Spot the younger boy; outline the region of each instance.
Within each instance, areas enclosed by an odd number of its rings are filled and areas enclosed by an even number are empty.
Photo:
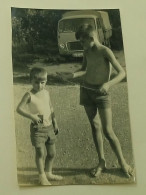
[[[35,148],[36,155],[35,160],[36,158],[36,163],[39,174],[39,183],[42,185],[51,185],[51,183],[47,180],[62,180],[62,176],[54,175],[52,172],[52,167],[56,152],[55,143],[56,135],[54,134],[57,134],[59,129],[58,128],[54,113],[53,108],[51,104],[49,93],[46,89],[45,91],[45,87],[47,80],[47,73],[45,69],[41,68],[33,68],[30,73],[30,80],[32,85],[32,89],[28,92],[26,92],[19,104],[17,108],[17,112],[21,115],[31,120],[30,131],[31,140],[32,144]],[[47,155],[45,161],[45,171],[44,168],[44,150],[46,146]],[[29,111],[27,111],[26,106],[28,106]]]
[[[91,172],[93,176],[98,176],[106,167],[105,159],[104,155],[103,146],[103,141],[101,129],[101,125],[102,124],[103,131],[117,157],[123,171],[128,177],[132,176],[132,170],[130,166],[126,162],[123,155],[119,141],[112,128],[112,113],[111,108],[110,97],[108,92],[109,88],[121,81],[125,77],[125,73],[123,69],[118,62],[110,49],[100,44],[97,38],[97,35],[92,26],[88,24],[85,24],[80,27],[76,33],[76,38],[80,41],[82,45],[84,50],[83,57],[83,63],[82,68],[78,71],[74,73],[64,74],[60,74],[61,77],[66,78],[73,78],[78,77],[84,75],[84,79],[83,86],[81,86],[80,97],[80,104],[84,106],[87,115],[91,125],[92,129],[93,138],[99,158],[99,163],[95,169]],[[111,80],[109,80],[110,76],[110,63],[117,72],[118,74]],[[101,118],[101,124],[100,120]]]

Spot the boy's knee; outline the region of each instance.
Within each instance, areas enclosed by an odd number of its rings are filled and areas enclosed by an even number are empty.
[[[115,139],[115,135],[113,131],[111,129],[109,130],[105,129],[107,130],[104,130],[105,137],[109,140],[114,140]]]
[[[52,159],[55,158],[56,153],[48,153],[47,156],[48,159]]]
[[[52,150],[54,151],[48,151],[47,154],[47,158],[52,159],[56,156],[56,151]]]
[[[96,129],[98,130],[101,129],[101,123],[99,119],[95,118],[94,118],[92,122],[92,124],[95,128]]]
[[[41,148],[35,148],[36,152],[36,154],[39,158],[43,158],[44,156],[44,152],[43,148],[39,147]]]

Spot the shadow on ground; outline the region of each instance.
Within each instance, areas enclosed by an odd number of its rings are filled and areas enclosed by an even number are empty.
[[[107,169],[98,177],[93,177],[90,172],[91,172],[91,169],[86,169],[76,168],[78,169],[70,168],[54,168],[54,173],[63,176],[63,180],[61,181],[51,181],[52,185],[79,185],[98,184],[116,184],[116,182],[115,182],[117,178],[118,177],[125,180],[125,183],[132,183],[134,178],[126,178],[126,176],[122,172],[120,168],[115,168]],[[39,184],[38,179],[37,169],[35,168],[18,168],[18,177],[19,185],[21,186],[26,185],[37,185]],[[115,179],[114,178],[111,182],[111,176],[112,174]],[[24,171],[25,173],[25,174],[23,173]]]
[[[59,174],[61,173],[62,176],[69,176],[80,175],[84,174],[86,175],[95,178],[91,175],[90,171],[91,173],[91,169],[87,169],[83,168],[85,169],[77,168],[55,168],[53,169],[54,173]],[[102,173],[104,173],[117,176],[124,177],[125,177],[124,173],[122,172],[120,168],[112,168],[108,169],[108,168]],[[17,172],[24,172],[22,171],[29,172],[37,172],[37,169],[35,168],[26,168],[22,167],[24,168],[20,168],[16,169],[19,171]]]

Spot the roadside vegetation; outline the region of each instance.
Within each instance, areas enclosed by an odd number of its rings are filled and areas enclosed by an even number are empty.
[[[59,55],[57,39],[57,26],[58,22],[61,18],[62,14],[66,12],[66,10],[50,10],[34,9],[16,8],[12,8],[12,46],[13,68],[14,70],[19,67],[24,68],[29,64],[31,64],[37,60],[41,60],[48,64],[57,64],[61,63],[70,62],[74,60],[73,58],[66,58]],[[108,12],[113,31],[112,30],[111,45],[111,49],[116,50],[122,50],[123,48],[122,33],[120,19],[120,15],[119,10],[115,9],[116,10],[105,10]]]

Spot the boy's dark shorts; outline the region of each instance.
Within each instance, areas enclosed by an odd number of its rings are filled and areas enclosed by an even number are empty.
[[[98,108],[103,109],[110,108],[111,106],[111,99],[109,93],[104,94],[100,92],[99,91],[99,87],[100,89],[101,85],[95,85],[84,83],[83,85],[84,87],[81,86],[80,89],[80,105],[87,106],[91,106],[95,107],[96,106]],[[91,89],[88,89],[89,88]]]
[[[35,125],[32,123],[31,122],[30,129],[30,134],[32,145],[36,147],[41,147],[41,146],[54,144],[56,140],[56,136],[55,134],[53,125],[52,125],[45,127],[41,125]]]

